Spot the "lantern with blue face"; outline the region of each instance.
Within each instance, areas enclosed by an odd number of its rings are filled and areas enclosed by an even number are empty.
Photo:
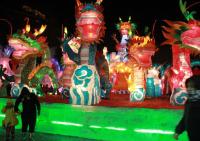
[[[100,5],[102,1],[98,1],[94,4],[83,4],[78,0],[77,1],[76,18],[76,24],[78,35],[81,39],[82,42],[91,43],[98,42],[104,35],[105,28],[104,25],[104,18],[102,12],[103,10],[101,6]]]

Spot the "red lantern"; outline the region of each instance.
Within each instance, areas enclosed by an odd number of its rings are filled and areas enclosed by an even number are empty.
[[[97,1],[97,3],[93,5],[94,4],[87,4],[83,5],[79,0],[77,2],[78,9],[77,7],[76,16],[77,20],[76,24],[78,33],[78,35],[81,39],[82,42],[89,42],[87,43],[97,42],[99,41],[102,36],[103,38],[105,28],[104,25],[104,18],[103,16],[101,7]]]

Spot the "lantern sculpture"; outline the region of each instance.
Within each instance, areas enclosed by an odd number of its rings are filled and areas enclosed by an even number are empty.
[[[145,96],[145,73],[148,68],[152,66],[151,58],[154,54],[156,50],[155,45],[155,40],[151,38],[150,37],[149,35],[143,36],[137,36],[135,33],[136,29],[136,25],[135,24],[131,22],[131,18],[130,16],[128,22],[122,22],[121,18],[119,18],[120,22],[117,26],[122,36],[122,39],[120,43],[116,40],[115,35],[114,38],[118,44],[117,43],[117,48],[118,54],[113,58],[118,58],[120,59],[114,62],[115,63],[110,63],[110,67],[111,77],[115,76],[115,82],[113,88],[116,89],[128,89],[130,94],[130,101],[140,101],[144,100]],[[121,87],[118,86],[123,86]]]
[[[28,76],[32,69],[36,67],[36,57],[38,56],[42,56],[45,52],[45,51],[48,47],[45,41],[46,41],[46,37],[42,36],[40,36],[45,30],[46,29],[46,25],[42,25],[40,29],[38,31],[36,28],[34,33],[31,33],[30,31],[31,29],[29,24],[29,20],[27,20],[27,23],[24,29],[20,32],[14,34],[9,37],[8,42],[11,48],[12,47],[14,49],[12,53],[12,60],[17,67],[14,69],[12,70],[15,70],[15,84],[17,88],[20,83],[21,83],[21,85],[25,84],[29,84]]]
[[[0,86],[1,90],[4,89],[5,88],[6,89],[7,84],[11,82],[9,81],[13,81],[14,80],[10,77],[12,76],[7,75],[7,71],[8,72],[6,67],[4,65],[0,63]],[[7,95],[7,93],[1,93],[1,91],[0,92],[0,96],[5,95]],[[1,57],[0,59],[2,59]]]
[[[127,64],[129,60],[128,59],[128,55],[129,55],[128,51],[129,47],[129,42],[132,37],[135,33],[136,28],[136,24],[132,22],[131,21],[131,17],[128,18],[128,21],[122,21],[122,20],[119,16],[119,21],[120,21],[116,26],[116,27],[119,32],[121,36],[121,40],[119,42],[114,34],[113,38],[117,44],[116,46],[117,54],[112,53],[111,55],[110,62],[109,67],[110,65],[110,75],[111,81],[113,84],[113,91],[120,94],[122,93],[126,93],[127,95],[128,85],[126,78],[128,77],[132,70],[131,69]],[[117,80],[121,80],[122,81],[117,81]]]
[[[194,54],[192,53],[198,54],[200,50],[200,22],[194,19],[193,16],[194,12],[188,12],[186,6],[186,2],[183,3],[182,0],[180,0],[179,4],[181,11],[184,15],[188,21],[188,23],[179,21],[174,22],[166,20],[164,21],[169,25],[167,26],[163,26],[164,31],[163,32],[164,37],[167,39],[163,44],[168,44],[172,46],[173,62],[173,63],[172,67],[167,70],[166,73],[165,78],[168,79],[169,84],[172,92],[170,100],[171,103],[177,105],[182,105],[186,102],[187,96],[185,88],[185,80],[193,75],[192,72],[190,65],[190,54]]]
[[[162,95],[162,85],[161,81],[162,82],[160,78],[159,77],[159,72],[160,74],[159,70],[161,66],[157,67],[152,67],[147,70],[146,83],[146,96],[151,97],[158,97]]]
[[[7,57],[5,54],[6,53],[1,53],[0,51],[0,94],[1,98],[3,96],[7,96],[7,88],[10,83],[11,85],[11,82],[14,82],[14,78],[13,76],[14,74],[10,67],[9,63],[11,60],[8,55]],[[3,51],[5,52],[5,50]]]
[[[128,80],[128,88],[130,92],[130,100],[133,101],[142,101],[145,97],[145,84],[146,82],[145,77],[145,73],[150,66],[151,68],[152,63],[151,58],[154,54],[156,50],[155,40],[148,35],[144,36],[134,36],[131,38],[129,50],[130,65],[128,66],[132,66],[132,72],[129,77]]]
[[[36,87],[37,90],[39,95],[41,96],[44,95],[44,91],[42,89],[48,84],[47,88],[51,88],[54,90],[50,90],[50,91],[53,95],[56,91],[58,87],[58,76],[57,72],[59,72],[55,69],[53,69],[55,65],[53,59],[49,59],[43,62],[39,65],[32,69],[28,76],[28,81],[30,86]]]
[[[104,17],[102,13],[103,9],[100,5],[102,1],[103,0],[99,0],[94,4],[83,4],[78,0],[77,0],[76,13],[76,21],[77,37],[75,37],[70,40],[65,40],[64,43],[64,51],[68,53],[69,58],[73,61],[78,65],[73,74],[71,80],[72,78],[72,85],[70,89],[70,103],[80,105],[92,105],[96,104],[100,102],[100,85],[99,76],[95,66],[95,57],[96,51],[97,49],[95,44],[99,42],[100,40],[104,35],[105,28],[104,25]]]
[[[121,38],[120,44],[117,40],[118,45],[117,43],[117,48],[118,54],[120,57],[120,61],[123,62],[127,62],[128,60],[128,43],[131,37],[133,36],[136,29],[136,25],[135,24],[131,22],[131,17],[129,17],[129,20],[125,22],[124,23],[120,17],[119,19],[120,23],[117,24],[117,28],[119,31],[122,37]]]
[[[7,47],[5,48],[3,53],[0,52],[0,65],[2,65],[2,68],[5,68],[5,72],[4,72],[6,76],[7,74],[7,78],[10,77],[12,77],[14,74],[11,68],[10,67],[9,62],[11,61],[10,57],[10,53],[7,52],[12,52],[12,49],[9,47]]]

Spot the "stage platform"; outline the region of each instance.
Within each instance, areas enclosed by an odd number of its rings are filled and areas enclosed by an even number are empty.
[[[157,109],[161,108],[174,109],[183,109],[183,106],[175,106],[171,104],[170,103],[170,96],[168,95],[163,96],[155,98],[145,98],[145,100],[141,102],[130,102],[129,98],[129,94],[115,94],[111,93],[110,97],[111,98],[106,100],[102,99],[100,103],[93,106],[98,106],[115,107],[129,107],[146,108],[153,108]],[[68,99],[63,99],[62,96],[58,95],[49,95],[45,97],[40,97],[40,101],[42,102],[51,103],[64,103],[68,104]]]
[[[64,103],[59,103],[41,102],[41,115],[38,117],[37,122],[36,131],[42,133],[55,135],[69,136],[74,137],[94,140],[109,141],[173,141],[174,139],[172,138],[174,131],[176,125],[180,119],[182,115],[183,111],[182,109],[156,108],[149,108],[127,107],[101,106],[88,106],[72,105]],[[186,133],[180,136],[180,141],[188,141],[186,134]],[[0,108],[6,103],[6,98],[0,98]],[[20,122],[16,129],[20,129],[22,123]],[[0,120],[2,120],[4,116],[3,114],[0,114]]]

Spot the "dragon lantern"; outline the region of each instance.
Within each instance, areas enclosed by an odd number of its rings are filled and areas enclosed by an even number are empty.
[[[172,46],[173,61],[173,65],[166,71],[165,78],[168,79],[168,80],[172,93],[170,100],[172,104],[182,105],[186,102],[187,97],[185,89],[185,80],[193,75],[192,72],[190,65],[190,54],[194,54],[192,53],[198,54],[200,50],[200,22],[194,19],[193,16],[194,12],[188,12],[186,6],[186,2],[183,3],[182,0],[179,0],[179,4],[181,11],[184,15],[188,21],[188,23],[179,21],[174,22],[166,20],[164,21],[169,25],[167,26],[163,26],[164,31],[163,32],[164,37],[167,39],[163,44],[168,44]]]
[[[129,75],[128,80],[128,88],[130,92],[130,100],[133,101],[142,101],[145,97],[145,88],[146,90],[145,84],[146,80],[145,79],[145,73],[148,68],[151,67],[152,63],[151,58],[154,54],[156,50],[155,40],[148,35],[146,36],[136,36],[136,35],[131,38],[129,50],[129,60],[130,65],[128,66],[132,66],[132,73]]]
[[[85,105],[91,105],[96,104],[100,102],[100,87],[99,76],[95,66],[95,57],[96,51],[97,49],[95,44],[99,42],[104,35],[105,30],[104,23],[104,18],[103,13],[102,15],[103,10],[100,4],[101,4],[102,0],[97,0],[96,3],[92,4],[91,3],[87,4],[83,4],[78,0],[77,0],[76,11],[76,21],[77,37],[75,37],[69,40],[65,40],[64,43],[64,52],[67,52],[69,58],[73,61],[78,65],[73,74],[71,79],[72,81],[72,85],[70,89],[70,101],[72,104]]]
[[[27,19],[27,23],[24,29],[21,31],[12,35],[8,38],[8,42],[10,47],[13,48],[12,57],[12,69],[15,73],[15,84],[12,88],[11,90],[11,94],[13,93],[14,97],[18,95],[20,90],[23,86],[25,84],[29,84],[29,74],[31,73],[32,69],[36,67],[36,57],[41,56],[39,57],[43,56],[46,51],[48,47],[46,43],[46,37],[40,35],[45,31],[46,27],[46,25],[42,25],[40,29],[39,30],[37,29],[34,30],[34,33],[31,33],[31,28],[29,23],[29,19]]]
[[[150,38],[150,36],[137,36],[136,34],[132,35],[133,34],[132,32],[136,30],[135,28],[135,24],[131,23],[129,17],[129,22],[119,22],[122,23],[117,26],[121,28],[119,28],[123,38],[125,34],[128,38],[129,39],[125,39],[126,43],[127,53],[127,61],[117,61],[111,64],[110,63],[111,71],[112,75],[116,75],[116,82],[115,82],[113,87],[114,89],[118,88],[120,84],[119,84],[121,81],[121,85],[124,89],[126,85],[130,93],[130,101],[142,101],[145,97],[145,72],[147,68],[151,67],[152,62],[151,61],[151,56],[154,55],[155,51],[156,51],[155,46],[155,40]],[[124,84],[127,83],[127,85]]]
[[[42,25],[40,29],[39,30],[35,29],[35,32],[32,34],[30,31],[31,29],[28,21],[27,24],[25,28],[19,33],[16,33],[10,36],[8,40],[9,45],[14,49],[12,56],[13,60],[15,60],[15,64],[19,65],[18,66],[15,71],[16,75],[14,76],[16,77],[15,79],[16,83],[24,83],[28,84],[28,75],[32,69],[33,68],[35,67],[36,63],[36,57],[38,56],[42,56],[47,48],[48,47],[46,43],[45,44],[46,38],[43,36],[38,36],[45,30],[46,26],[47,25]],[[21,76],[22,72],[24,74]]]

